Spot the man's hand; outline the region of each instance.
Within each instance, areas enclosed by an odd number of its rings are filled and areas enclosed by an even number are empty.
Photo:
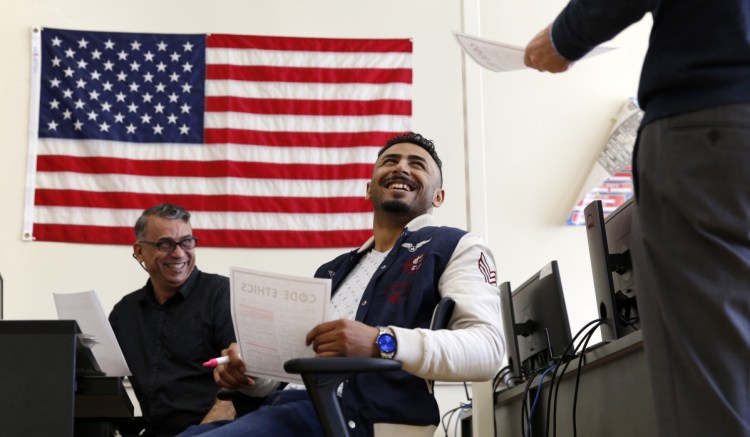
[[[236,343],[232,343],[229,348],[222,350],[222,356],[228,356],[230,360],[229,364],[217,366],[214,370],[214,378],[217,385],[224,388],[239,388],[251,386],[255,383],[253,379],[245,374],[246,368],[239,354],[239,347]]]
[[[377,328],[356,321],[345,319],[340,319],[333,321],[325,322],[314,327],[306,336],[306,345],[312,345],[317,357],[374,357],[378,356],[375,344],[375,340],[380,332]]]
[[[574,63],[565,59],[557,53],[553,46],[550,35],[551,24],[536,35],[526,46],[524,54],[524,62],[526,66],[542,72],[548,72],[557,73],[567,71]]]

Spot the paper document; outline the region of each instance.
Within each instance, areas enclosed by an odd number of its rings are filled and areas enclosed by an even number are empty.
[[[92,345],[91,350],[101,370],[108,376],[115,377],[130,376],[131,374],[119,345],[96,293],[92,291],[66,294],[53,293],[53,295],[59,320],[76,320],[82,333],[86,339],[87,343]]]
[[[527,68],[524,63],[524,53],[525,47],[490,40],[459,32],[454,32],[457,41],[464,51],[476,62],[481,66],[495,72],[511,71]],[[590,52],[583,59],[613,50],[613,48],[607,47],[597,47]]]
[[[300,376],[286,373],[283,368],[284,361],[295,358],[313,357],[315,352],[305,345],[305,336],[314,326],[328,320],[331,289],[330,279],[300,277],[236,268],[230,268],[231,310],[237,340],[248,375],[270,378],[275,380],[298,383],[302,381]]]

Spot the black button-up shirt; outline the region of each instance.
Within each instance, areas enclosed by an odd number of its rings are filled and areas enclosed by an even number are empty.
[[[218,355],[235,339],[230,309],[229,279],[223,276],[204,273],[195,268],[178,292],[161,306],[156,300],[150,279],[143,288],[127,295],[112,309],[109,319],[132,374],[130,378],[149,432],[162,436],[170,436],[179,433],[192,424],[198,424],[213,404],[218,388],[215,384],[211,369],[202,367],[203,362]]]

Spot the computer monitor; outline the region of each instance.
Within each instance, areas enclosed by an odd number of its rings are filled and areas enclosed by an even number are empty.
[[[501,309],[501,316],[503,323],[505,338],[505,344],[506,354],[508,361],[508,370],[503,379],[506,386],[511,387],[516,385],[524,380],[521,370],[521,365],[518,341],[516,337],[514,325],[515,320],[510,282],[505,282],[500,285]]]
[[[602,341],[612,341],[639,329],[638,314],[630,253],[630,239],[631,217],[635,199],[631,198],[605,218],[601,201],[597,200],[588,205],[584,210],[591,265],[599,317],[606,321],[601,327]]]
[[[513,309],[515,318],[514,329],[518,342],[520,362],[524,372],[529,376],[535,371],[549,366],[556,362],[565,352],[572,340],[568,316],[557,261],[552,261],[514,290],[512,294]]]

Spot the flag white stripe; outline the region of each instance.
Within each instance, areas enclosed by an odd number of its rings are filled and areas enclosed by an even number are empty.
[[[412,68],[412,53],[386,52],[381,53],[347,52],[282,51],[255,49],[227,48],[206,48],[206,64],[221,64],[255,66],[293,67],[314,68],[376,68],[380,69],[403,68]]]
[[[272,132],[360,132],[369,130],[374,131],[404,131],[409,130],[410,122],[410,116],[391,116],[387,115],[371,116],[329,116],[325,117],[313,116],[265,115],[231,112],[217,113],[205,113],[204,124],[205,128],[221,129],[225,128],[263,131]]]
[[[212,212],[194,211],[191,216],[191,224],[194,229],[205,229],[220,230],[225,229],[283,231],[289,230],[302,231],[319,231],[365,229],[371,227],[373,213],[319,214],[259,213],[237,212]],[[132,227],[143,210],[121,209],[37,206],[35,210],[37,224],[70,224],[96,226],[125,227]]]
[[[207,80],[205,93],[207,97],[216,96],[228,96],[244,98],[273,99],[366,101],[379,100],[412,100],[412,85],[402,83],[374,84],[341,84],[274,82],[260,82],[236,80]]]
[[[109,157],[122,159],[143,160],[215,161],[229,160],[239,162],[264,162],[278,164],[317,164],[328,165],[351,164],[371,164],[376,160],[377,152],[383,146],[340,148],[301,147],[287,147],[229,144],[167,144],[135,143],[95,140],[71,140],[51,138],[41,138],[39,142],[39,155],[62,155],[78,157]]]
[[[129,192],[140,193],[167,194],[225,195],[287,197],[355,197],[364,196],[368,179],[342,180],[292,180],[270,179],[190,177],[172,177],[140,176],[117,174],[86,174],[70,172],[41,172],[37,172],[37,189],[79,190],[97,192],[122,192],[124,187]]]

